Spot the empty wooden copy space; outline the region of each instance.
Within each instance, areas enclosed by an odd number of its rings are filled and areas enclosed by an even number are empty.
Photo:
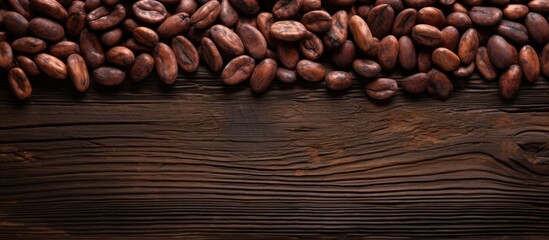
[[[547,239],[549,235],[549,81],[543,78],[532,84],[524,83],[517,99],[507,102],[498,97],[497,82],[486,82],[477,78],[455,81],[455,91],[447,101],[436,100],[427,95],[412,96],[401,91],[390,101],[374,102],[366,97],[358,79],[351,90],[340,93],[328,91],[322,83],[301,83],[291,86],[274,83],[268,92],[260,96],[252,94],[247,84],[231,87],[223,86],[218,77],[201,67],[197,74],[182,76],[173,86],[164,86],[154,77],[138,85],[128,82],[117,88],[105,88],[94,84],[86,94],[76,94],[70,82],[43,78],[33,80],[33,97],[23,104],[12,97],[6,80],[0,84],[0,239],[317,239],[366,239],[416,237],[459,237],[465,239]]]

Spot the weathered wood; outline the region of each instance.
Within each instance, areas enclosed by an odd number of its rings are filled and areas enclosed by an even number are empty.
[[[439,101],[426,96],[413,96],[401,93],[389,102],[373,102],[366,97],[357,80],[352,90],[341,93],[328,92],[321,84],[275,85],[263,96],[252,95],[246,84],[229,88],[223,87],[218,79],[201,68],[197,74],[183,77],[172,87],[163,86],[153,79],[141,84],[130,84],[114,89],[95,87],[85,95],[76,95],[69,82],[46,79],[33,80],[34,93],[30,102],[23,104],[14,100],[4,82],[0,86],[0,239],[71,238],[161,239],[176,237],[188,239],[342,239],[420,237],[462,237],[484,236],[489,239],[511,236],[523,239],[548,239],[549,227],[549,81],[542,79],[523,88],[516,100],[506,103],[499,98],[496,83],[479,80],[459,81],[457,89],[448,101]]]

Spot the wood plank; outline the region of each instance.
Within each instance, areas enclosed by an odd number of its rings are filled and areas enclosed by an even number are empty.
[[[549,81],[542,79],[523,87],[518,98],[511,102],[502,101],[498,95],[496,83],[477,79],[456,81],[457,89],[448,101],[435,100],[426,95],[414,96],[401,93],[388,102],[372,102],[361,90],[361,80],[357,80],[351,90],[341,93],[328,92],[321,84],[301,83],[295,86],[276,84],[262,96],[253,95],[245,84],[234,87],[224,87],[216,76],[201,68],[195,75],[184,76],[172,87],[162,86],[154,78],[141,84],[129,84],[113,89],[95,86],[85,95],[76,95],[68,82],[48,79],[33,80],[34,93],[30,103],[19,103],[12,98],[5,83],[0,84],[0,162],[0,239],[57,238],[122,238],[275,239],[343,239],[422,237],[460,237],[465,239],[480,235],[493,240],[507,235],[517,239],[543,239],[549,235]]]

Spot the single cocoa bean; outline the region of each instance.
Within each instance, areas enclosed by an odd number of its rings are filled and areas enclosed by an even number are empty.
[[[84,92],[88,89],[90,80],[88,69],[86,64],[84,60],[80,55],[76,54],[71,54],[67,59],[67,71],[70,78],[75,88],[78,92]]]
[[[373,81],[370,82],[365,85],[365,91],[367,95],[371,98],[378,100],[383,100],[388,99],[396,95],[396,94],[398,90],[398,86],[397,82],[393,79],[389,78],[378,78]]]
[[[326,74],[326,71],[323,65],[319,63],[308,60],[302,60],[297,63],[296,69],[299,76],[305,80],[313,82],[315,82],[323,80]]]
[[[267,90],[276,75],[277,69],[277,62],[273,59],[267,58],[258,63],[255,67],[250,79],[250,85],[252,90],[256,93],[261,93]]]
[[[248,79],[252,74],[254,70],[255,66],[255,60],[247,55],[242,55],[229,61],[223,70],[221,76],[224,84],[229,85],[235,85],[240,83]]]
[[[130,68],[128,73],[131,80],[136,81],[141,81],[151,74],[155,66],[155,62],[154,58],[150,55],[146,53],[144,53],[137,56],[134,62]]]
[[[326,75],[325,79],[327,88],[331,90],[339,91],[344,90],[350,88],[350,87],[352,83],[352,77],[351,73],[343,71],[332,71],[327,74]]]
[[[117,68],[104,66],[99,68],[98,68],[93,71],[93,77],[94,81],[102,85],[107,86],[116,86],[121,84],[125,79],[125,72]]]
[[[499,86],[500,94],[503,98],[507,99],[511,99],[516,97],[517,96],[521,81],[522,77],[521,76],[521,70],[519,66],[517,65],[511,65],[507,71],[506,71],[500,76],[499,81]]]

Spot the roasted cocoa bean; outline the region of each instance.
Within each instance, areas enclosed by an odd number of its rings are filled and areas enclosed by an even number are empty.
[[[354,41],[356,44],[361,50],[365,52],[369,51],[372,46],[373,40],[373,36],[366,22],[360,17],[356,15],[352,16],[349,22],[349,30],[351,31]]]
[[[498,24],[502,19],[502,12],[499,8],[495,7],[478,6],[474,6],[469,12],[469,16],[474,24],[481,26],[493,26]]]
[[[394,21],[394,23],[392,27],[392,34],[396,36],[396,37],[400,37],[409,34],[414,26],[416,25],[417,17],[417,12],[416,10],[412,8],[408,8],[399,13],[396,17]]]
[[[460,58],[454,53],[448,49],[444,48],[438,48],[433,51],[432,56],[432,61],[435,66],[444,71],[453,71],[460,67]]]
[[[549,24],[546,18],[542,16],[543,15],[537,13],[531,12],[526,16],[525,20],[525,24],[528,30],[528,32],[534,41],[540,44],[544,44],[549,41]]]
[[[34,61],[34,60],[28,57],[24,56],[17,56],[16,59],[17,66],[18,66],[24,71],[26,75],[33,76],[38,76],[40,73],[40,71]]]
[[[507,99],[511,99],[516,97],[517,96],[520,85],[522,79],[521,74],[521,70],[519,66],[517,65],[511,65],[507,71],[506,71],[500,76],[499,81],[499,86],[500,94],[503,98]]]
[[[84,92],[88,89],[90,80],[88,69],[86,64],[84,60],[80,55],[76,54],[71,54],[67,59],[67,71],[70,78],[75,88],[78,92]]]
[[[396,95],[398,89],[398,85],[396,81],[394,79],[388,78],[378,78],[370,82],[365,85],[365,91],[367,95],[371,98],[378,100],[384,100],[392,97]]]
[[[529,10],[527,6],[523,4],[508,4],[503,10],[503,17],[504,17],[511,20],[518,20],[524,18],[529,12]]]
[[[416,74],[406,77],[402,79],[401,86],[404,90],[411,93],[418,94],[423,92],[426,91],[428,83],[429,83],[429,77],[427,73],[416,73]]]
[[[9,11],[4,14],[3,19],[3,25],[9,33],[16,37],[22,37],[26,35],[28,31],[29,23],[25,17],[24,17],[20,14],[16,12],[10,11]]]
[[[10,70],[8,74],[8,81],[11,90],[14,95],[15,96],[20,100],[25,100],[29,98],[31,96],[32,92],[32,88],[30,83],[25,73],[21,68],[15,67]]]
[[[467,65],[473,62],[479,47],[479,39],[477,33],[478,32],[474,29],[472,28],[468,30],[461,36],[459,43],[458,52],[459,59],[460,59],[462,64],[466,64]]]
[[[153,54],[155,62],[156,71],[161,81],[167,84],[173,84],[177,78],[178,72],[178,67],[176,58],[174,53],[171,48],[167,45],[163,43],[158,43],[154,49]]]
[[[92,73],[94,81],[102,85],[107,86],[115,86],[121,84],[125,79],[125,72],[120,69],[117,68],[104,66],[96,69]]]
[[[24,37],[14,40],[11,45],[13,49],[21,53],[34,54],[40,53],[46,49],[46,42],[38,38],[30,37]]]
[[[253,58],[259,60],[265,58],[267,50],[267,42],[264,37],[258,29],[248,24],[243,24],[238,30],[238,35],[242,41],[247,53]]]
[[[381,71],[381,66],[376,62],[372,60],[364,59],[357,59],[353,61],[353,68],[357,74],[358,74],[364,77],[376,77]]]
[[[529,45],[525,45],[527,46],[523,46],[519,52],[519,63],[520,67],[522,70],[525,80],[530,81],[534,81],[538,79],[540,72],[540,63],[538,55],[533,47]]]
[[[34,57],[34,61],[35,63],[41,71],[42,72],[51,77],[57,79],[65,79],[67,76],[67,68],[65,63],[59,59],[51,55],[44,53],[40,53]]]
[[[399,45],[398,57],[399,63],[402,68],[406,70],[411,70],[417,67],[417,55],[413,42],[411,38],[407,36],[402,36],[399,40],[398,47]]]
[[[138,27],[133,30],[133,38],[139,43],[145,46],[150,47],[154,47],[159,41],[159,37],[155,31],[149,28],[145,27]]]
[[[453,90],[453,85],[449,78],[443,73],[435,69],[431,69],[428,73],[429,81],[427,87],[427,92],[432,95],[436,98],[443,99],[448,99],[449,96]]]
[[[216,21],[220,14],[221,10],[221,6],[219,2],[217,1],[209,1],[203,5],[194,13],[193,14],[190,19],[190,23],[194,25],[197,29],[202,29],[206,28],[210,26]]]
[[[490,59],[487,48],[485,47],[479,47],[475,59],[475,63],[478,70],[481,75],[488,80],[492,81],[497,79],[497,70]]]
[[[378,53],[378,57],[377,57],[379,65],[380,65],[382,70],[389,71],[393,70],[398,62],[399,46],[398,40],[392,35],[390,35],[385,37],[380,41]]]
[[[308,35],[299,42],[299,48],[302,55],[306,58],[310,60],[316,60],[320,59],[324,51],[324,48],[322,40],[319,37],[312,33],[309,33]]]
[[[299,22],[291,20],[286,20],[282,21],[274,22],[271,27],[270,32],[270,36],[283,41],[299,41],[307,35],[307,30],[304,25]]]
[[[254,69],[250,79],[250,85],[252,90],[256,93],[261,93],[267,90],[276,75],[277,69],[277,63],[274,59],[270,58],[266,58],[257,64]]]
[[[183,36],[178,36],[173,38],[171,42],[171,46],[176,58],[179,68],[186,72],[195,72],[199,65],[199,55],[197,50],[194,46],[188,39]]]
[[[56,20],[61,21],[67,19],[68,15],[67,11],[66,10],[58,1],[54,0],[30,0],[30,5],[33,9],[42,14]]]
[[[85,29],[81,32],[80,39],[80,50],[84,59],[89,66],[93,69],[97,68],[103,65],[105,61],[105,55],[100,42],[98,38],[92,33],[89,30]]]
[[[446,21],[445,17],[443,13],[440,9],[433,7],[424,7],[419,10],[417,15],[417,19],[418,23],[425,24],[427,24],[438,28],[441,29],[446,25]]]
[[[212,71],[217,72],[221,71],[223,67],[223,60],[217,48],[212,40],[206,37],[202,38],[200,47],[202,55],[204,60],[208,66]]]
[[[347,40],[348,30],[347,32],[349,18],[347,12],[340,10],[332,16],[330,29],[324,34],[323,39],[324,45],[329,48],[337,47],[343,44]]]
[[[299,12],[302,6],[303,2],[303,0],[280,0],[274,5],[272,10],[273,14],[276,18],[280,20],[285,19],[289,19],[295,17]]]
[[[440,46],[444,43],[442,33],[440,30],[433,26],[425,24],[419,24],[412,28],[412,37],[415,42],[421,45],[431,47],[436,47]]]
[[[296,82],[297,80],[297,74],[295,70],[290,70],[282,67],[278,67],[277,70],[276,74],[276,78],[280,81],[284,83],[290,84]]]
[[[349,69],[352,67],[353,62],[356,58],[356,49],[355,45],[353,41],[347,40],[345,43],[338,47],[332,49],[331,53],[331,57],[332,63],[336,68],[344,70]]]
[[[299,54],[298,47],[292,42],[283,42],[285,43],[281,43],[277,44],[276,48],[276,52],[278,57],[279,62],[285,67],[289,69],[295,69],[297,64],[299,60]]]
[[[475,62],[471,62],[469,65],[463,66],[460,67],[453,72],[453,75],[457,77],[463,78],[471,76],[474,72],[475,68],[476,67]]]
[[[56,42],[61,41],[65,36],[65,32],[63,27],[58,23],[54,21],[50,20],[46,18],[37,17],[32,19],[29,23],[28,28],[30,32],[39,38],[47,41]]]
[[[326,85],[328,89],[337,91],[344,90],[350,88],[350,87],[352,83],[352,74],[348,72],[342,71],[332,71],[325,75],[325,77]]]
[[[254,70],[255,66],[255,60],[247,55],[242,55],[229,61],[223,70],[221,76],[224,84],[229,85],[235,85],[240,83],[248,79],[252,74]]]
[[[510,41],[519,44],[519,45],[523,45],[528,44],[529,40],[528,35],[528,31],[526,27],[522,24],[513,21],[503,20],[502,20],[498,26],[496,30],[498,34]]]
[[[222,24],[228,27],[233,27],[238,22],[239,18],[239,16],[237,12],[232,6],[229,2],[228,0],[222,0],[221,2],[219,19]]]
[[[211,39],[215,42],[217,47],[222,51],[228,54],[235,55],[239,55],[243,54],[245,49],[241,39],[239,38],[237,34],[230,29],[224,26],[218,24],[210,28],[210,35]]]
[[[128,66],[132,65],[135,60],[135,57],[133,53],[129,48],[122,46],[117,46],[110,49],[106,52],[106,59],[108,62],[118,66]]]
[[[306,29],[312,32],[319,33],[325,32],[329,30],[331,26],[331,19],[332,19],[331,15],[327,12],[323,10],[316,10],[314,11],[310,11],[303,15],[301,19],[301,23],[306,27]]]
[[[131,80],[136,81],[141,81],[151,74],[155,66],[155,62],[154,58],[150,55],[146,53],[142,53],[144,54],[141,54],[136,57],[134,62],[130,68],[128,73]]]
[[[114,28],[102,34],[100,38],[101,42],[107,47],[112,47],[119,44],[121,41],[123,36],[123,32],[121,28]]]
[[[313,82],[315,82],[323,80],[326,74],[326,72],[325,68],[322,64],[308,60],[302,60],[297,63],[296,69],[299,76],[305,80]]]
[[[506,41],[503,37],[497,35],[493,35],[489,40],[487,46],[488,54],[492,63],[498,68],[505,70],[515,62],[516,50],[513,46]]]
[[[121,4],[117,4],[114,8],[104,6],[97,8],[89,13],[86,18],[89,28],[96,31],[101,31],[109,29],[117,25],[123,21],[126,16],[126,10]]]
[[[136,2],[132,5],[132,9],[134,17],[143,22],[149,24],[156,24],[160,23],[166,19],[168,14],[166,9],[163,4],[157,1],[153,0],[141,0]]]

